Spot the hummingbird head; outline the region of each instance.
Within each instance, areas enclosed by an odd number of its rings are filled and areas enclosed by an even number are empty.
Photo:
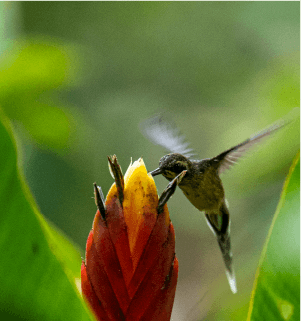
[[[180,154],[176,153],[171,153],[173,154],[168,154],[162,157],[159,162],[159,167],[153,171],[149,173],[153,176],[155,176],[161,174],[166,178],[169,180],[173,179],[179,174],[183,171],[189,169],[190,161],[188,158]]]

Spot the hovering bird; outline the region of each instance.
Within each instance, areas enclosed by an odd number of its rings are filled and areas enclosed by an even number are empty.
[[[154,143],[163,147],[171,152],[160,159],[158,168],[150,172],[154,176],[161,174],[170,182],[181,175],[181,181],[178,185],[190,202],[199,210],[205,213],[205,217],[209,226],[215,235],[217,239],[223,258],[226,268],[226,273],[230,287],[233,293],[237,292],[235,275],[233,267],[230,237],[230,216],[222,182],[220,178],[220,174],[233,165],[253,146],[278,130],[289,122],[282,120],[276,123],[252,137],[237,145],[212,158],[199,160],[195,159],[195,155],[182,134],[170,123],[164,120],[163,115],[158,115],[143,122],[141,129],[144,134]],[[187,171],[184,176],[180,174],[184,171]]]

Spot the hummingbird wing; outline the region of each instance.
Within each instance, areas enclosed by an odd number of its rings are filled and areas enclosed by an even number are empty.
[[[235,293],[237,292],[236,280],[233,265],[231,246],[230,237],[230,217],[228,209],[224,201],[218,213],[209,213],[205,212],[205,217],[209,226],[215,235],[217,239],[222,255],[225,264],[226,270],[226,275],[232,292]]]
[[[229,149],[215,157],[213,159],[214,162],[217,162],[218,166],[218,170],[219,174],[230,168],[237,163],[238,160],[252,147],[280,129],[287,125],[290,121],[282,119],[269,127],[261,131],[255,135],[241,143]]]
[[[175,125],[170,121],[166,121],[161,113],[145,121],[140,124],[140,128],[143,134],[155,144],[163,147],[170,152],[174,153],[178,153],[190,158],[196,154],[192,151],[194,150],[189,147],[189,144],[186,140],[184,135],[182,135]]]

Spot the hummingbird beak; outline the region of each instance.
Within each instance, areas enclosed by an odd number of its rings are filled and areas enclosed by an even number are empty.
[[[149,173],[153,176],[159,175],[163,173],[163,170],[160,168],[158,168],[154,170]]]

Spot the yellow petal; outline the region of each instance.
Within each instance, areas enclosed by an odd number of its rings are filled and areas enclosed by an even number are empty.
[[[147,174],[146,168],[142,159],[140,159],[134,162],[132,166],[130,166],[126,173],[124,178],[125,180],[124,201],[123,203],[124,215],[128,230],[129,241],[131,253],[132,253],[139,233],[138,232],[146,218],[145,213],[152,213],[155,220],[157,215],[156,209],[158,204],[158,199],[156,187],[153,178]]]

